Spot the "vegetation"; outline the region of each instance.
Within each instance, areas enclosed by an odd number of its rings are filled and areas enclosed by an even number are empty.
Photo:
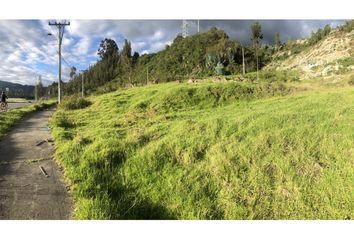
[[[321,28],[316,31],[317,32],[312,32],[311,36],[307,41],[307,45],[310,46],[314,45],[326,37],[331,31],[331,27],[327,24],[323,29]]]
[[[263,35],[261,29],[261,25],[258,23],[260,22],[256,22],[251,25],[251,39],[253,46],[255,50],[256,58],[256,63],[257,79],[259,78],[258,74],[259,68],[259,58],[258,60],[259,54],[259,47],[261,43],[262,38],[263,40]]]
[[[1,138],[6,134],[9,129],[17,123],[24,117],[28,114],[33,112],[36,111],[47,108],[55,104],[55,102],[53,101],[48,101],[50,102],[45,102],[33,105],[15,109],[9,110],[5,112],[1,112],[0,115],[0,138]]]
[[[276,50],[278,50],[281,46],[282,44],[280,38],[280,33],[278,32],[276,32],[274,39],[274,45]]]
[[[277,55],[276,54],[275,60],[283,60],[287,58],[292,54],[297,54],[313,46],[322,40],[327,36],[328,36],[332,29],[329,25],[327,25],[323,28],[319,28],[316,32],[312,32],[310,37],[302,41],[291,39],[290,39],[283,45],[279,48],[285,51],[287,51],[291,54],[282,54],[281,56]]]
[[[82,97],[78,97],[75,95],[71,96],[66,98],[65,99],[62,104],[62,108],[67,109],[65,110],[69,110],[82,109],[87,107],[92,104],[91,103],[90,101]]]
[[[345,32],[349,33],[350,32],[354,30],[354,20],[349,20],[351,21],[346,21],[346,23],[344,25],[340,26],[339,25],[339,30]]]
[[[165,49],[157,53],[140,55],[137,53],[132,54],[130,41],[126,40],[121,51],[116,43],[111,39],[106,39],[101,42],[98,51],[99,61],[84,73],[86,93],[90,93],[98,88],[104,89],[105,92],[128,86],[146,85],[148,82],[159,83],[180,80],[188,78],[201,78],[214,75],[227,75],[241,73],[242,69],[242,49],[240,43],[236,40],[231,40],[224,31],[214,28],[208,31],[184,38],[181,36],[177,36],[171,45],[167,45]],[[245,46],[245,55],[246,71],[249,72],[256,70],[257,61],[260,69],[271,59],[273,48],[259,44],[257,48],[257,60],[254,46]],[[69,95],[77,93],[81,88],[81,73],[68,82],[63,84],[64,92]],[[57,86],[54,82],[49,88],[53,97],[57,92]]]
[[[263,70],[259,72],[259,74],[260,82],[264,82],[269,83],[276,82],[280,83],[293,82],[299,81],[300,77],[299,78],[300,74],[298,71],[292,70],[279,70],[277,71],[273,69],[269,69],[267,70]],[[251,82],[255,82],[257,79],[256,73],[253,72],[251,73],[246,74],[246,79]]]
[[[89,94],[95,91],[104,92],[108,92],[116,90],[120,88],[145,85],[150,82],[156,83],[160,83],[186,79],[190,78],[195,79],[218,75],[232,75],[242,73],[242,48],[239,41],[230,39],[224,31],[216,28],[213,28],[206,32],[199,33],[185,38],[179,35],[174,40],[171,45],[166,45],[165,49],[157,53],[145,54],[141,56],[136,52],[132,54],[131,43],[126,39],[121,51],[115,41],[107,38],[101,41],[97,53],[99,57],[99,61],[88,69],[85,73],[77,74],[71,74],[72,80],[67,83],[63,83],[64,92],[68,95],[76,94],[81,88],[81,84],[82,74],[84,74],[85,84],[85,93]],[[252,44],[244,46],[245,52],[245,60],[246,72],[252,72],[262,68],[268,63],[273,60],[283,60],[294,54],[297,54],[315,45],[327,36],[332,30],[329,25],[312,33],[310,37],[302,41],[289,39],[285,44],[281,43],[280,38],[280,33],[275,34],[273,45],[267,44],[260,44],[263,37],[260,24],[256,21],[251,27],[251,36]],[[354,19],[336,28],[342,32],[351,32]],[[47,91],[51,97],[55,97],[57,93],[57,84],[53,83]]]
[[[350,85],[354,86],[354,74],[350,76],[348,81],[349,85]]]
[[[8,97],[15,98],[20,98],[33,99],[34,97],[34,86],[24,85],[14,83],[3,81],[0,80],[0,94],[2,91],[6,91],[7,87],[9,90],[9,92],[7,92]]]
[[[128,89],[90,98],[93,104],[84,109],[69,111],[62,107],[55,113],[51,124],[57,148],[56,157],[65,168],[65,173],[72,186],[76,206],[75,217],[79,219],[319,219],[354,219],[353,186],[354,177],[353,166],[353,139],[354,127],[351,123],[354,116],[352,105],[354,98],[353,88],[320,92],[306,92],[295,95],[289,94],[289,89],[276,83],[272,84],[208,83],[204,82],[199,84],[169,83]]]

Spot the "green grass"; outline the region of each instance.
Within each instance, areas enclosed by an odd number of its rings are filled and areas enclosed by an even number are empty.
[[[78,97],[77,95],[72,95],[74,96],[67,97],[64,102],[63,100],[62,107],[63,108],[67,110],[71,110],[82,109],[87,107],[92,104],[91,103],[91,102],[86,99],[82,97]]]
[[[0,112],[0,139],[8,132],[11,127],[12,127],[22,119],[22,118],[28,114],[42,109],[47,108],[55,104],[55,102],[53,101],[47,101],[49,102],[45,102],[28,106],[20,108],[9,110],[5,112]]]
[[[349,88],[288,94],[288,88],[275,84],[235,84],[231,83],[190,85],[169,83],[125,90],[88,98],[93,104],[83,109],[71,111],[61,108],[56,112],[51,123],[56,144],[56,158],[65,168],[65,176],[71,185],[76,208],[75,215],[76,219],[354,219],[354,107],[354,88]]]

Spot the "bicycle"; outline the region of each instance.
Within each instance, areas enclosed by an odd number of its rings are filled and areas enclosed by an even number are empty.
[[[0,110],[7,110],[8,109],[8,105],[7,102],[1,102],[0,106]]]

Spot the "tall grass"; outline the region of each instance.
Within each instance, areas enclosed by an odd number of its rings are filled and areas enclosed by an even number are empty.
[[[307,92],[295,95],[286,95],[287,89],[278,85],[228,84],[202,84],[198,85],[176,84],[163,84],[131,89],[90,98],[92,105],[84,109],[69,111],[62,108],[57,111],[52,121],[53,133],[57,144],[56,157],[65,167],[66,176],[72,186],[76,207],[75,217],[79,219],[354,219],[354,170],[354,123],[354,89],[342,89],[325,92]]]

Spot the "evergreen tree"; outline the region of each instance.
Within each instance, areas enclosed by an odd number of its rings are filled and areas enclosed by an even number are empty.
[[[132,57],[132,64],[135,65],[136,65],[137,62],[139,57],[140,56],[138,52],[134,52],[133,56]]]
[[[263,40],[263,35],[261,30],[261,26],[258,21],[251,25],[251,40],[253,44],[253,46],[255,50],[256,59],[257,75],[257,81],[259,77],[258,71],[259,69],[259,49],[262,38]]]
[[[126,39],[125,39],[123,47],[121,54],[122,57],[130,58],[132,57],[132,53],[131,42]]]
[[[282,43],[281,42],[280,37],[280,33],[278,32],[275,33],[274,41],[274,45],[277,50],[278,50]]]

